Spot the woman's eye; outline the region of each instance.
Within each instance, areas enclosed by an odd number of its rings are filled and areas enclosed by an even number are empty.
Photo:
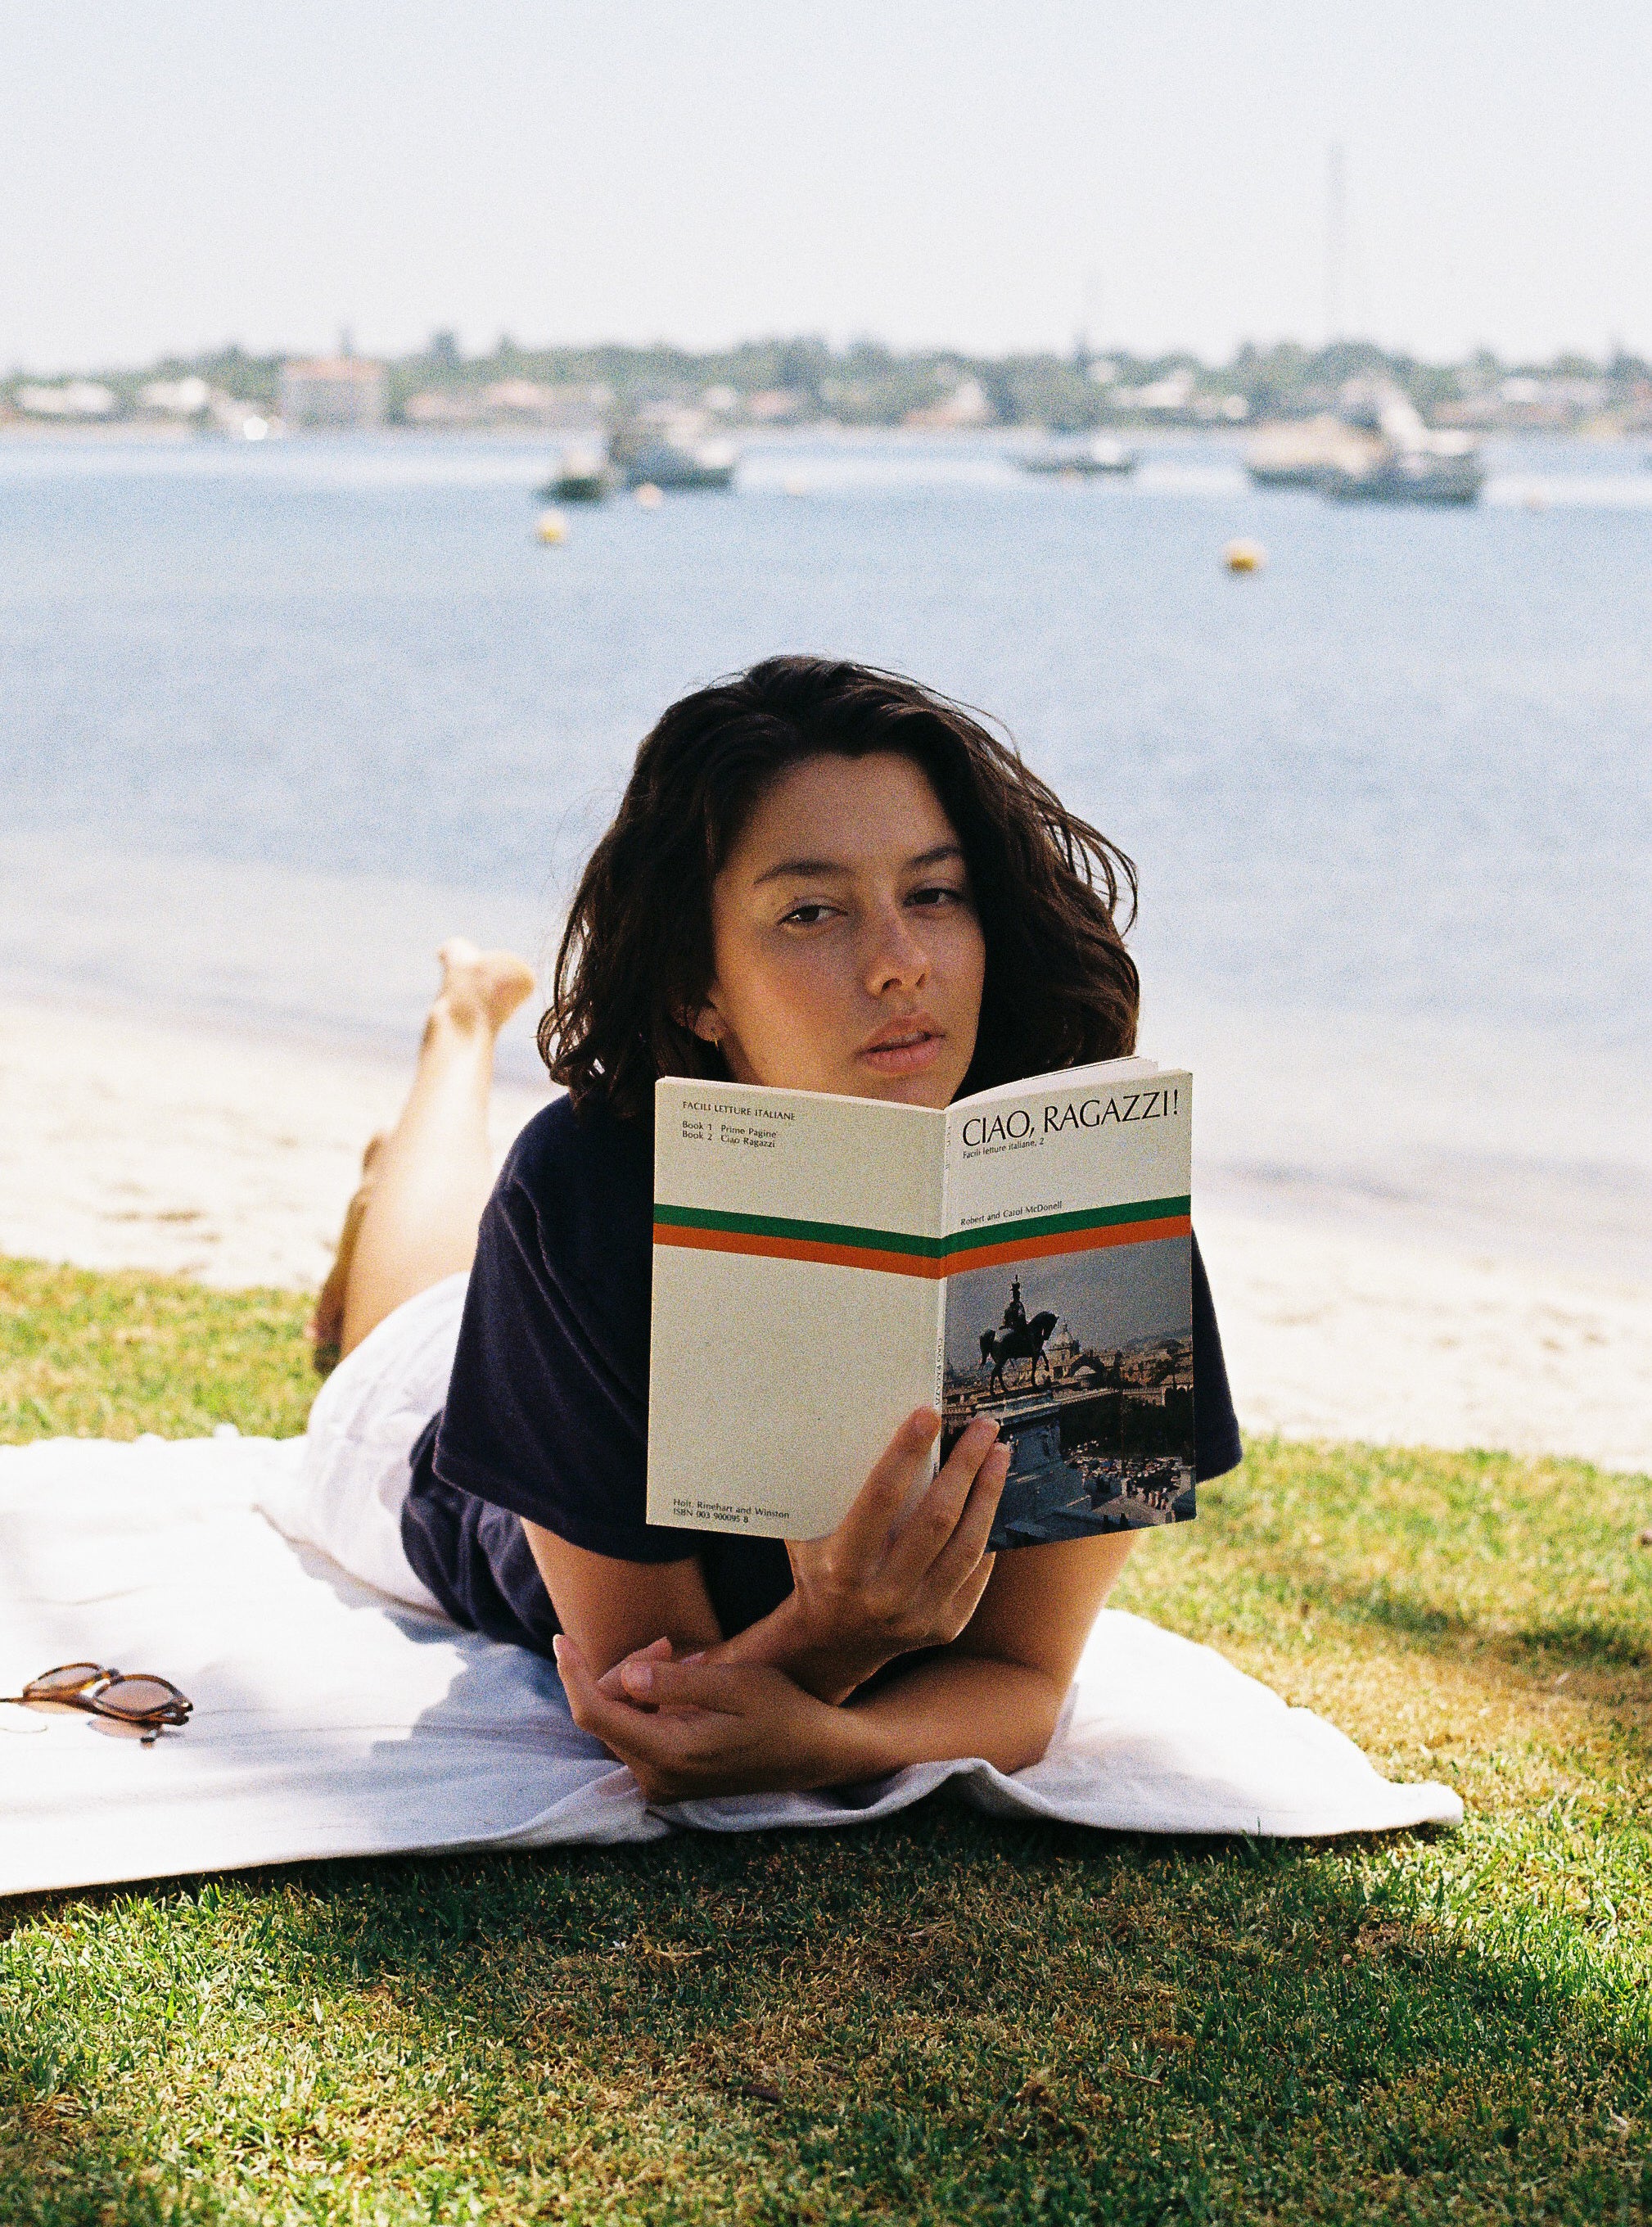
[[[933,908],[953,903],[962,903],[967,901],[966,891],[953,885],[929,885],[912,892],[908,902]]]
[[[808,927],[816,925],[829,916],[832,908],[823,903],[805,903],[792,909],[782,919],[782,924],[794,924]]]

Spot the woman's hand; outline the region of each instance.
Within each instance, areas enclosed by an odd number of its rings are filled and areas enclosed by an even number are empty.
[[[995,1558],[985,1547],[1010,1464],[1011,1447],[997,1442],[997,1426],[989,1417],[973,1420],[921,1499],[901,1518],[941,1425],[933,1408],[916,1411],[899,1429],[836,1530],[818,1541],[787,1541],[795,1590],[784,1611],[790,1621],[786,1669],[823,1701],[840,1701],[895,1656],[916,1650],[950,1643],[969,1623],[990,1579]]]
[[[705,1649],[688,1651],[677,1649],[668,1637],[662,1637],[646,1647],[635,1650],[596,1679],[598,1692],[612,1700],[631,1700],[636,1706],[644,1706],[632,1692],[625,1675],[629,1664],[643,1662],[698,1662],[705,1658]]]
[[[896,1656],[953,1642],[971,1622],[992,1574],[995,1559],[985,1548],[1011,1456],[990,1419],[976,1418],[904,1520],[902,1515],[922,1478],[941,1421],[933,1410],[923,1408],[903,1424],[838,1528],[822,1541],[788,1542],[794,1589],[772,1613],[732,1638],[696,1646],[661,1637],[623,1654],[596,1681],[601,1698],[646,1709],[652,1706],[628,1675],[630,1663],[658,1662],[773,1669],[819,1701],[839,1704]]]
[[[872,1730],[850,1713],[821,1702],[775,1668],[671,1661],[665,1651],[641,1650],[597,1681],[574,1642],[559,1635],[552,1644],[573,1719],[630,1768],[649,1801],[661,1804],[712,1796],[816,1787],[877,1775],[881,1765]]]

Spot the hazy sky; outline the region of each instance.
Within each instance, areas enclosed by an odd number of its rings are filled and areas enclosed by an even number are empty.
[[[402,349],[444,324],[479,348],[506,329],[520,340],[668,337],[692,343],[798,329],[980,348],[1068,344],[1081,316],[1099,341],[1224,352],[1241,338],[1324,334],[1326,148],[1346,144],[1350,324],[1389,344],[1455,354],[1484,340],[1511,355],[1652,344],[1652,13],[1641,0],[1391,0],[1151,1],[974,0],[0,0],[0,362],[41,367],[136,361],[235,337],[249,347],[326,345],[348,323],[362,348]]]

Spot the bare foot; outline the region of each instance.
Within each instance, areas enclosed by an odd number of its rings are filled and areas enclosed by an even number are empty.
[[[495,1034],[533,991],[535,980],[532,969],[515,954],[501,949],[482,951],[465,938],[450,938],[438,953],[444,976],[436,1003],[452,1020],[469,1024],[484,1024]]]
[[[371,1139],[362,1156],[362,1178],[348,1207],[331,1269],[318,1295],[307,1331],[312,1345],[312,1361],[317,1374],[327,1375],[338,1362],[347,1289],[358,1235],[373,1185],[373,1168],[386,1139],[382,1133]]]

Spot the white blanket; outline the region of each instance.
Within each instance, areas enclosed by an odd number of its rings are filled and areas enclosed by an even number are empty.
[[[628,1772],[571,1723],[552,1665],[394,1604],[281,1536],[256,1506],[290,1477],[301,1442],[241,1439],[227,1429],[210,1439],[129,1445],[59,1439],[0,1452],[0,1694],[61,1662],[83,1659],[170,1677],[195,1701],[191,1724],[150,1746],[97,1733],[86,1717],[0,1707],[0,1894],[370,1853],[646,1841],[681,1825],[722,1831],[841,1824],[890,1814],[954,1778],[965,1798],[990,1812],[1158,1833],[1319,1835],[1461,1822],[1461,1801],[1444,1785],[1389,1784],[1346,1738],[1307,1710],[1291,1707],[1213,1652],[1125,1613],[1101,1616],[1048,1756],[1011,1777],[978,1760],[922,1765],[870,1785],[822,1795],[749,1796],[650,1809]]]

